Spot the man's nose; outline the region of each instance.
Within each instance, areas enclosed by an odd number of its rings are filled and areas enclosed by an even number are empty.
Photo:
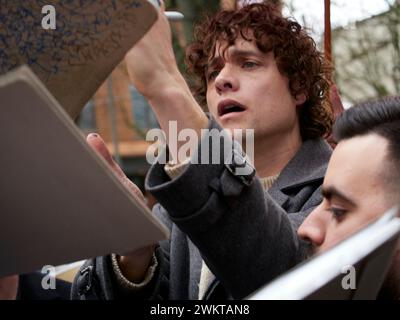
[[[322,204],[316,208],[304,221],[301,225],[298,230],[298,236],[304,240],[309,242],[317,249],[324,243],[326,234],[326,230],[328,223],[327,219],[326,219],[328,215],[323,213],[321,207]]]
[[[215,85],[216,89],[219,94],[231,91],[237,91],[239,87],[239,82],[233,71],[228,67],[224,67],[219,73],[215,80]]]

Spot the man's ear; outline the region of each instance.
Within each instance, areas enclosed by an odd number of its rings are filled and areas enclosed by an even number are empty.
[[[303,93],[301,94],[299,94],[294,97],[294,99],[296,106],[300,106],[304,104],[306,102],[306,98],[307,99],[305,94]]]

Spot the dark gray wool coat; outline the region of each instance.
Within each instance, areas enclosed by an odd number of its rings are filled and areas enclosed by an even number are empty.
[[[283,170],[269,191],[265,193],[257,176],[235,176],[234,165],[218,164],[190,164],[181,175],[172,180],[166,174],[162,164],[152,165],[146,180],[146,188],[155,196],[159,203],[153,208],[153,212],[172,231],[170,240],[161,242],[156,250],[158,267],[151,283],[139,292],[127,292],[120,288],[114,278],[110,256],[87,260],[75,279],[72,290],[72,299],[198,299],[198,290],[202,262],[202,258],[216,277],[209,287],[203,299],[244,298],[255,290],[289,269],[303,259],[305,246],[298,238],[296,232],[298,227],[308,214],[322,201],[321,186],[331,152],[329,145],[323,139],[305,140],[300,149]],[[210,143],[210,151],[222,151],[223,144]],[[209,128],[222,129],[212,118],[209,123]]]

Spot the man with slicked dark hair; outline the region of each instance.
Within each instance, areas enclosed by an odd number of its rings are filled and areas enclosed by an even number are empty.
[[[344,112],[338,119],[334,127],[334,135],[338,143],[329,162],[322,189],[323,201],[307,218],[300,227],[298,231],[299,236],[312,244],[313,253],[324,252],[356,231],[364,227],[392,207],[400,203],[400,96],[382,98],[357,105]],[[400,244],[392,261],[391,267],[379,295],[380,298],[400,299]]]

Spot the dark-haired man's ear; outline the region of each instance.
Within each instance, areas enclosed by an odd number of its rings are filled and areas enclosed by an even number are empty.
[[[303,93],[304,94],[299,94],[294,98],[296,105],[297,106],[301,106],[305,103],[307,99],[305,94]]]

